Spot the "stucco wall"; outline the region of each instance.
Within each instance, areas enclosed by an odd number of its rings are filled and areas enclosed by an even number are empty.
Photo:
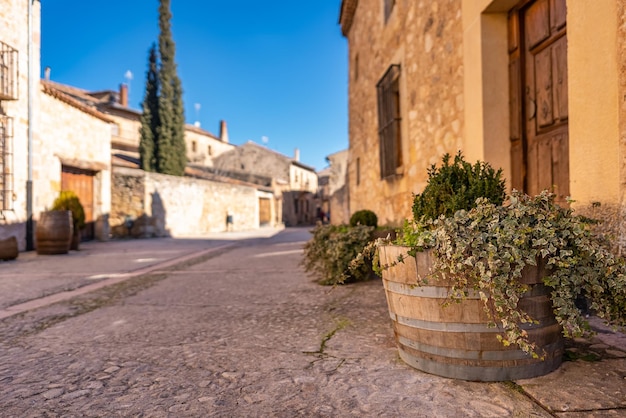
[[[462,147],[464,123],[463,110],[463,50],[460,0],[414,1],[398,1],[388,21],[384,22],[383,2],[376,0],[359,0],[352,26],[347,36],[349,41],[349,121],[350,155],[349,168],[350,212],[368,208],[377,212],[380,224],[400,224],[411,212],[411,194],[420,192],[425,187],[428,166],[439,161],[444,152],[453,153]],[[389,180],[380,179],[377,97],[376,86],[391,64],[401,64],[400,85],[403,173]]]
[[[0,0],[0,40],[18,51],[18,100],[2,101],[0,105],[0,112],[13,119],[13,137],[10,144],[13,151],[13,158],[12,162],[13,170],[13,193],[12,210],[0,212],[0,239],[16,235],[20,250],[24,250],[26,246],[26,185],[28,177],[28,50],[28,26],[27,1],[7,0]],[[33,15],[32,26],[33,30],[32,61],[33,73],[37,76],[35,82],[35,88],[38,89],[38,78],[40,71],[40,2],[35,1],[33,5]],[[38,95],[34,94],[33,111],[37,112],[38,100]]]
[[[619,156],[619,121],[620,101],[618,95],[618,46],[617,39],[618,29],[617,4],[615,0],[599,0],[592,2],[568,1],[567,8],[568,61],[570,133],[570,189],[572,197],[581,205],[588,204],[595,201],[617,203],[620,195]]]
[[[617,38],[617,51],[619,85],[618,86],[619,90],[617,95],[619,103],[619,130],[620,142],[619,146],[620,194],[620,202],[622,207],[626,207],[626,0],[619,0],[617,3],[617,25],[618,29]]]
[[[316,192],[318,187],[318,179],[317,174],[313,171],[304,168],[296,164],[291,164],[289,169],[290,173],[290,190],[302,190],[312,192]]]
[[[107,108],[106,111],[107,115],[112,119],[117,127],[111,131],[114,133],[112,134],[113,147],[123,147],[124,150],[138,152],[139,140],[139,130],[141,125],[140,116],[119,110]]]
[[[229,143],[223,142],[204,131],[191,127],[187,127],[185,130],[185,139],[187,154],[187,159],[192,163],[212,167],[214,158],[222,154],[235,148],[235,146]],[[193,151],[193,144],[195,141],[196,151]]]
[[[144,214],[155,218],[155,235],[160,236],[202,236],[204,233],[226,231],[226,216],[231,213],[233,221],[232,230],[251,230],[259,227],[259,197],[271,198],[267,193],[260,193],[254,188],[185,177],[179,177],[147,172],[135,169],[115,167],[113,175],[113,201],[110,222],[113,230],[123,223],[126,215],[134,219]]]

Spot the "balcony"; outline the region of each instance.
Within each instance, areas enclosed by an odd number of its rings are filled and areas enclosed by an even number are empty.
[[[18,51],[5,43],[0,41],[0,100],[18,100]]]

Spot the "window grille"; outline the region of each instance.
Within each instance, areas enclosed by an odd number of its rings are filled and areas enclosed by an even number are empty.
[[[0,100],[18,100],[18,51],[3,42],[0,42]]]
[[[13,153],[12,149],[13,127],[13,119],[6,116],[0,115],[0,210],[12,210],[13,194]]]
[[[379,122],[380,160],[381,178],[386,178],[396,174],[398,168],[402,166],[401,140],[401,124],[399,78],[400,79],[400,65],[392,65],[387,71],[377,85]]]

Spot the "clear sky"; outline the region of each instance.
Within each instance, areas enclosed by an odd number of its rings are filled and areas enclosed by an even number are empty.
[[[347,42],[341,35],[338,19],[341,0],[172,0],[172,32],[176,47],[176,60],[183,87],[187,123],[200,122],[203,129],[218,135],[220,119],[227,120],[230,142],[238,145],[250,140],[292,157],[296,148],[300,148],[300,161],[320,170],[326,166],[325,156],[347,148]],[[42,42],[41,59],[42,71],[48,65],[51,69],[51,80],[89,90],[118,90],[120,83],[130,81],[129,106],[138,109],[143,98],[149,47],[158,40],[158,0],[110,0],[104,1],[42,0]]]

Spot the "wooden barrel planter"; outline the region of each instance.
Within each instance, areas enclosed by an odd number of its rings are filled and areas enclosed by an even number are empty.
[[[503,381],[530,378],[546,374],[560,367],[564,348],[561,328],[555,320],[548,291],[542,282],[543,269],[535,267],[524,270],[522,281],[532,288],[520,301],[520,307],[540,323],[524,327],[531,341],[546,353],[544,360],[534,358],[513,346],[506,347],[498,341],[497,336],[502,330],[488,327],[489,319],[478,296],[473,294],[462,302],[441,306],[448,295],[448,286],[440,280],[431,277],[428,284],[418,286],[417,277],[426,277],[430,272],[432,261],[430,251],[417,253],[416,257],[407,257],[404,262],[395,264],[399,256],[406,255],[408,248],[390,245],[379,248],[381,265],[393,265],[383,270],[383,282],[395,336],[400,356],[407,364],[421,371],[445,377],[474,381]]]
[[[72,214],[69,210],[67,211],[52,211],[42,212],[36,226],[36,250],[38,254],[50,255],[55,254],[65,254],[69,251],[73,233]]]
[[[17,239],[14,235],[10,237],[5,239],[0,240],[0,260],[4,260],[4,261],[16,259],[18,256],[18,244]]]

